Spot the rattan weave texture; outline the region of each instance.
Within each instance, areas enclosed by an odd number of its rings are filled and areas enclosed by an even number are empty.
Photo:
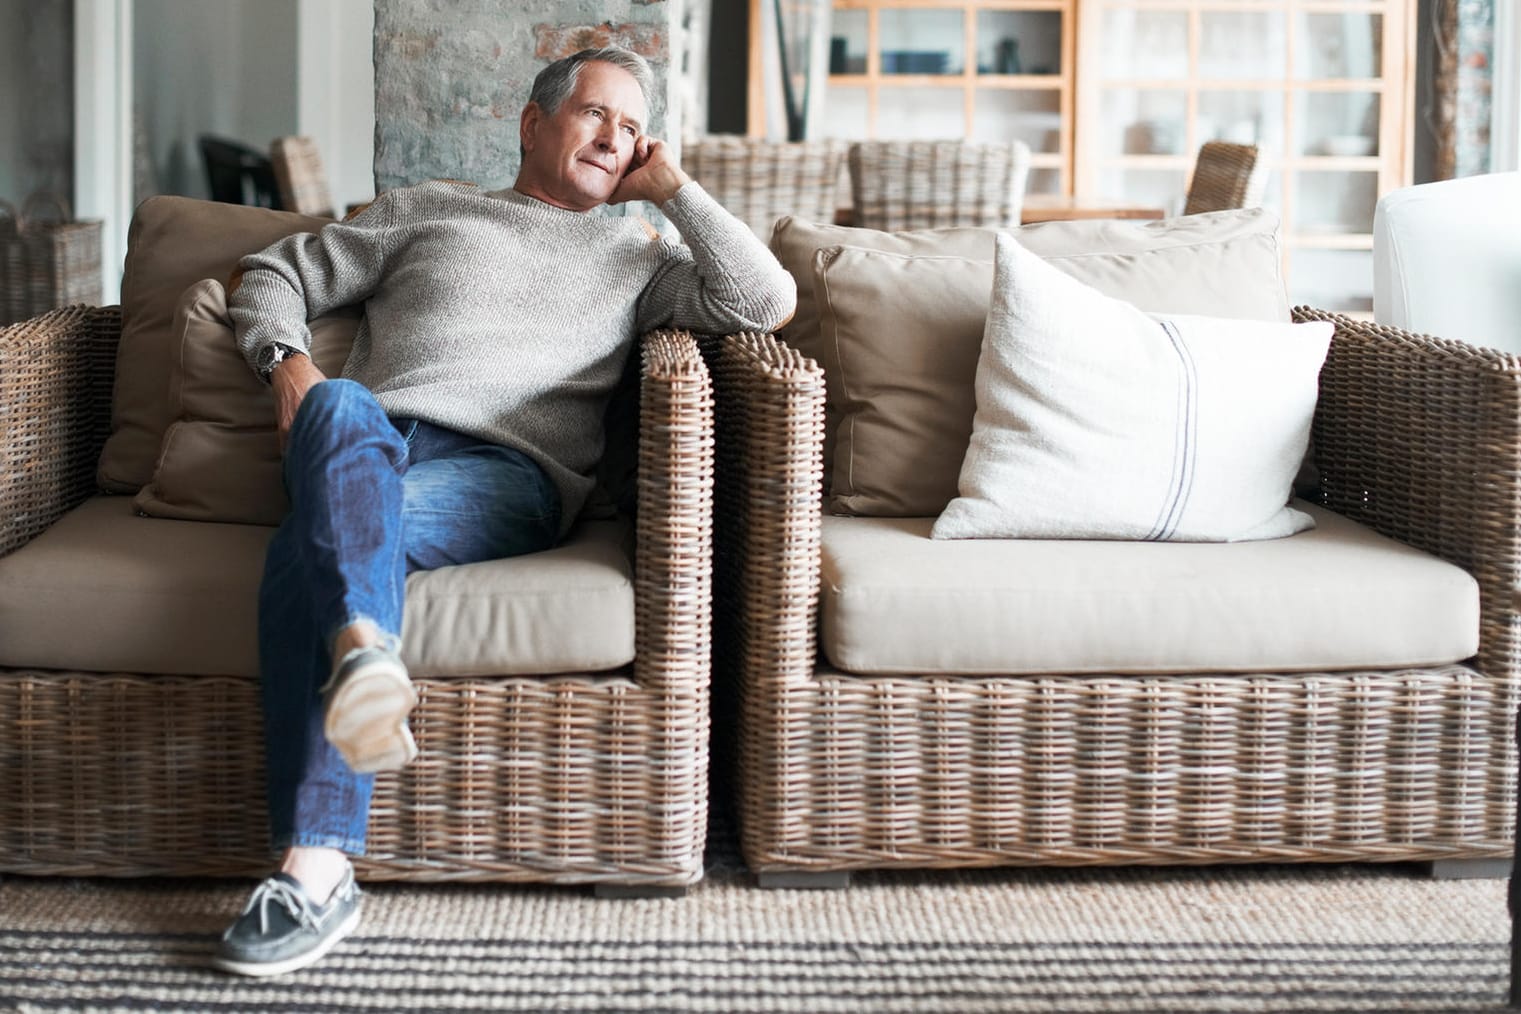
[[[847,153],[855,226],[888,231],[955,226],[1018,226],[1031,158],[1029,147],[1022,142],[981,143],[959,141],[869,141],[853,143]]]
[[[606,882],[682,885],[700,880],[707,823],[713,460],[711,383],[692,336],[668,331],[644,339],[636,549],[636,661],[622,672],[464,679],[417,677],[420,701],[412,721],[421,757],[404,771],[379,777],[372,808],[369,857],[360,865],[366,879]],[[255,679],[0,670],[0,870],[80,875],[247,874],[267,869],[263,747]],[[45,474],[82,459],[89,475],[101,436],[88,412],[70,426],[61,422],[44,439],[4,436],[4,451],[26,472]],[[92,321],[115,321],[115,313],[73,310],[0,335],[0,348],[55,349]],[[73,396],[96,382],[82,369],[29,373],[16,384],[34,388],[31,414],[69,416]],[[4,501],[10,550],[46,521],[12,522],[29,510],[23,487]],[[76,483],[46,511],[58,513],[90,491]],[[101,326],[99,352],[119,333]],[[109,394],[111,359],[99,371]]]
[[[0,330],[0,556],[24,544],[94,492],[96,462],[108,432],[116,343],[120,325],[120,309],[70,306]]]
[[[30,291],[26,279],[26,256],[19,229],[21,222],[19,210],[8,201],[0,199],[0,326],[25,321],[29,316]]]
[[[718,202],[763,238],[768,238],[776,220],[787,214],[819,222],[833,221],[838,203],[837,193],[847,148],[844,141],[826,140],[786,142],[726,135],[709,135],[683,146],[682,167]]]
[[[271,144],[270,158],[283,209],[307,215],[334,217],[334,206],[320,154],[314,139],[303,136],[286,136],[275,139]]]
[[[1521,363],[1509,357],[1301,309],[1298,318],[1330,318],[1337,326],[1316,419],[1316,442],[1330,507],[1470,569],[1482,586],[1484,643],[1474,664],[1396,671],[1230,675],[945,677],[862,677],[831,670],[816,656],[823,392],[817,368],[769,338],[746,336],[714,356],[719,405],[717,688],[739,727],[738,785],[742,846],[750,867],[762,871],[1015,864],[1150,864],[1508,856],[1514,838],[1518,659],[1514,600],[1521,487]]]
[[[1187,193],[1183,215],[1260,206],[1266,178],[1260,160],[1257,146],[1210,140],[1201,146]]]
[[[98,304],[102,296],[101,251],[102,222],[98,221],[74,221],[67,201],[52,192],[39,191],[27,197],[13,223],[19,228],[9,241],[4,275],[0,280],[6,292],[7,317],[0,323],[16,323],[72,304]]]

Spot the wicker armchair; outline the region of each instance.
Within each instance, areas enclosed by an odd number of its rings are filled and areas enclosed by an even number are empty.
[[[691,335],[662,331],[643,340],[634,592],[636,661],[618,671],[498,677],[416,677],[421,699],[412,719],[421,757],[405,770],[378,777],[371,816],[368,857],[356,863],[364,879],[589,882],[612,894],[626,887],[675,891],[702,878],[707,813],[712,459],[712,397],[709,376]],[[11,872],[76,875],[242,875],[268,867],[261,724],[256,677],[0,669],[0,869]],[[107,431],[120,310],[75,306],[0,331],[0,557],[17,551],[95,492],[94,466]]]
[[[870,141],[851,144],[848,157],[853,206],[853,225],[889,231],[954,226],[1018,226],[1031,157],[1024,142],[982,143],[954,141]]]
[[[1265,169],[1259,159],[1257,146],[1210,140],[1201,146],[1189,185],[1183,215],[1260,206],[1266,181]]]
[[[1515,714],[1521,680],[1521,624],[1514,590],[1521,585],[1521,359],[1302,308],[1295,318],[1332,320],[1336,328],[1313,430],[1326,507],[1468,570],[1481,586],[1480,650],[1468,663],[1399,670],[1207,675],[859,676],[830,668],[818,651],[824,386],[821,369],[771,336],[743,335],[710,350],[718,404],[716,688],[737,725],[738,803],[743,853],[764,884],[842,885],[859,868],[1468,859],[1509,860],[1515,829]]]
[[[714,135],[697,139],[683,148],[683,167],[710,195],[765,240],[779,216],[794,215],[810,220],[833,221],[836,212],[838,183],[846,152],[846,142],[829,140],[782,142],[736,136]]]
[[[275,139],[271,145],[270,159],[279,191],[282,208],[286,210],[313,216],[334,217],[334,205],[319,152],[315,140],[302,136],[288,136]]]

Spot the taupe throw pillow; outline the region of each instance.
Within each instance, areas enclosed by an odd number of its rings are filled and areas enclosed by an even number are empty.
[[[1260,207],[1156,221],[1093,220],[1040,223],[1011,230],[1024,246],[1085,283],[1143,309],[1261,320],[1289,320],[1289,308],[1282,278],[1276,216]],[[905,289],[896,277],[873,290],[870,277],[855,279],[848,287],[861,298],[836,308],[836,318],[849,318],[861,334],[894,331],[893,344],[903,347],[918,341],[966,364],[964,379],[969,393],[989,299],[990,285],[956,317],[956,326],[912,331],[899,322],[925,320],[915,305],[920,296],[937,289],[968,290],[963,272],[976,269],[991,283],[995,229],[956,228],[895,233],[812,223],[789,217],[778,221],[770,247],[798,283],[798,312],[778,333],[783,340],[820,363],[826,376],[825,481],[831,488],[845,466],[836,447],[844,417],[842,369],[835,336],[823,333],[823,293],[817,290],[815,255],[823,248],[843,246],[909,257],[952,258],[911,271],[917,286]],[[898,505],[874,505],[869,498],[833,504],[845,513],[937,514],[955,493],[953,480],[928,499],[909,494]],[[949,408],[957,418],[942,429],[964,435],[960,446],[940,447],[930,458],[960,462],[971,427],[970,393]],[[889,484],[871,482],[870,462],[855,461],[856,483],[882,490]],[[913,384],[912,376],[897,370],[892,383]],[[949,352],[952,345],[970,344],[970,351]],[[972,269],[956,258],[983,264]]]
[[[278,525],[287,512],[272,394],[251,370],[237,348],[222,283],[209,278],[187,288],[177,307],[172,331],[177,354],[169,374],[169,405],[175,418],[165,432],[151,481],[137,493],[134,506],[149,516],[188,520]],[[329,377],[342,373],[360,318],[358,309],[329,314],[311,322],[313,362]]]
[[[834,449],[830,506],[835,513],[880,516],[933,516],[954,496],[961,461],[971,435],[975,406],[973,385],[993,277],[993,263],[956,257],[910,256],[837,246],[818,251],[815,264],[823,345],[828,348],[833,375],[827,378],[828,397],[840,419]]]
[[[131,494],[151,479],[164,433],[177,411],[168,401],[171,361],[177,353],[179,337],[173,326],[177,303],[187,287],[202,278],[227,279],[242,256],[258,251],[291,233],[317,230],[332,220],[245,206],[163,195],[143,201],[132,218],[122,284],[122,333],[117,355],[110,433],[98,464],[97,479],[103,490]]]

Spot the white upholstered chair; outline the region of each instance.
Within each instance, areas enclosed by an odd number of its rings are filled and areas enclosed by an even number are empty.
[[[1521,354],[1521,172],[1505,172],[1424,184],[1392,191],[1379,200],[1374,219],[1374,308],[1376,321],[1410,331],[1459,339]]]

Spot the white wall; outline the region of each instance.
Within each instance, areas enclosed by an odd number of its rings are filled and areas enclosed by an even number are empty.
[[[172,193],[200,197],[209,195],[196,139],[202,134],[215,134],[266,152],[271,141],[282,135],[305,134],[317,141],[337,209],[373,197],[374,82],[372,0],[134,0],[134,76],[139,137],[137,194]]]
[[[200,134],[211,134],[239,141],[266,152],[273,138],[298,132],[297,65],[297,0],[135,0],[133,7],[134,83],[138,129],[145,142],[138,149],[138,196],[159,192],[208,197],[204,166],[196,143]]]
[[[299,0],[298,19],[299,59],[298,132],[316,140],[337,212],[341,213],[349,205],[374,197],[374,166],[375,101],[373,47],[374,8],[372,0]]]
[[[26,81],[26,32],[11,30],[0,33],[0,95],[19,96],[28,93]],[[24,103],[8,99],[0,102],[0,152],[20,153],[26,143],[22,115]],[[16,204],[25,197],[25,183],[22,179],[23,167],[19,158],[11,156],[0,158],[0,198]],[[23,0],[0,0],[0,24],[15,26],[20,24],[23,13]]]

